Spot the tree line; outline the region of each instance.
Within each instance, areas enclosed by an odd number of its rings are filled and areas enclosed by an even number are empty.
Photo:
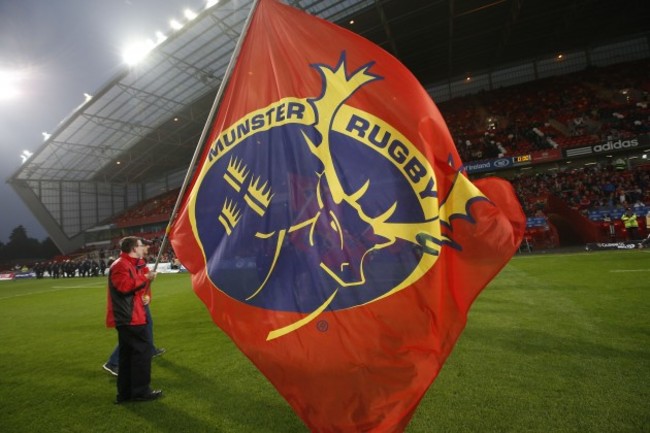
[[[0,242],[0,262],[10,263],[17,262],[23,262],[29,260],[38,260],[36,259],[48,260],[61,253],[53,242],[49,237],[41,241],[29,237],[24,226],[20,225],[12,230],[7,243]]]

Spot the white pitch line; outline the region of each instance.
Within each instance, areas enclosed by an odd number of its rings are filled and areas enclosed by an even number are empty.
[[[98,284],[86,284],[82,285],[66,286],[52,286],[53,289],[58,289],[77,288],[85,288],[100,287],[104,285],[105,284],[102,283]]]
[[[581,252],[579,253],[549,253],[547,254],[543,253],[539,253],[527,255],[514,255],[511,259],[535,259],[545,257],[553,257],[558,258],[556,257],[577,256],[585,256],[589,253],[585,252]]]
[[[34,292],[22,293],[14,295],[4,297],[0,297],[0,301],[2,300],[14,298],[19,297],[35,295],[47,293],[51,293],[65,290],[83,288],[88,288],[93,286],[86,285],[78,286],[52,286],[54,290],[47,290]],[[99,286],[94,286],[97,287]]]
[[[650,272],[650,269],[631,269],[629,270],[610,270],[609,272],[621,273],[626,272]]]

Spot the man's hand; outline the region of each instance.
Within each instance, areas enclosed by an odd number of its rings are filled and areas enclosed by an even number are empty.
[[[143,303],[145,306],[149,304],[151,299],[152,298],[148,295],[143,295],[142,297]]]
[[[150,281],[152,281],[156,278],[157,272],[151,271],[147,273],[146,276]]]

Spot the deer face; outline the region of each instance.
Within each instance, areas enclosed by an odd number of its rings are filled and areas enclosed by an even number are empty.
[[[359,212],[359,206],[357,201],[362,195],[345,195],[341,203],[336,203],[329,191],[326,179],[323,175],[319,181],[317,190],[319,210],[310,227],[310,244],[316,249],[321,258],[320,266],[341,286],[346,287],[364,284],[365,280],[363,267],[368,254],[372,251],[388,245],[393,242],[374,233],[371,222],[364,214]]]

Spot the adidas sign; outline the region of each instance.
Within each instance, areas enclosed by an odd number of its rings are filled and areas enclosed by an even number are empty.
[[[639,144],[638,139],[632,139],[630,140],[623,140],[611,141],[611,140],[604,144],[593,145],[593,152],[598,153],[619,150],[637,147]]]

